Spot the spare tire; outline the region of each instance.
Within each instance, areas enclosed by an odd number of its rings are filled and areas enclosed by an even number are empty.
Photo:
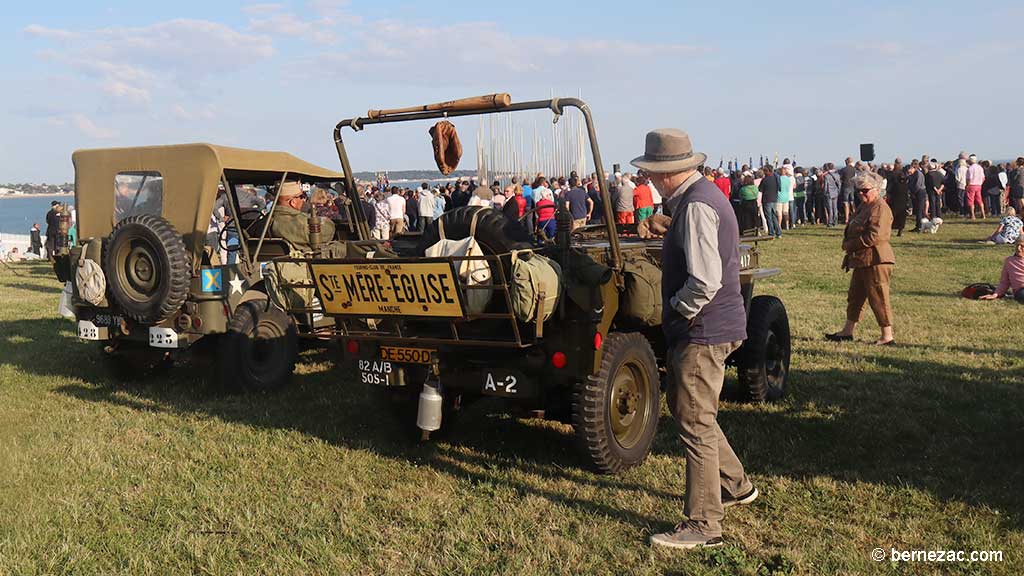
[[[166,219],[152,214],[138,214],[120,220],[105,243],[103,267],[111,297],[125,315],[143,324],[153,324],[164,320],[179,309],[188,296],[191,276],[189,260],[182,237]]]
[[[459,240],[469,237],[473,217],[475,213],[480,212],[477,218],[475,238],[485,252],[491,254],[500,254],[532,247],[530,234],[522,223],[505,217],[502,212],[491,208],[476,206],[465,206],[444,213],[441,217],[447,240]],[[421,257],[428,247],[438,242],[440,238],[436,221],[423,233],[418,253]]]

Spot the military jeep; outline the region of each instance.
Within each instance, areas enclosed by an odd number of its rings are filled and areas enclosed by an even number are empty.
[[[659,419],[665,344],[660,325],[660,297],[639,307],[638,294],[660,293],[661,240],[640,238],[635,227],[616,225],[607,183],[600,181],[605,225],[575,230],[564,204],[557,211],[557,232],[553,241],[535,237],[520,223],[495,210],[476,206],[449,210],[415,242],[394,242],[398,258],[276,258],[270,265],[303,264],[309,267],[319,306],[287,310],[292,315],[319,313],[335,322],[318,328],[299,331],[302,338],[333,338],[341,343],[343,371],[386,396],[406,427],[418,426],[424,437],[442,428],[468,403],[485,396],[504,398],[510,411],[571,423],[584,453],[601,472],[616,473],[643,462],[650,449]],[[738,372],[725,394],[740,400],[771,401],[784,395],[790,360],[790,331],[784,304],[773,296],[753,296],[754,283],[779,271],[760,267],[757,238],[747,238],[742,247],[741,285],[748,311],[748,340],[729,360]],[[558,118],[572,108],[583,114],[594,166],[603,166],[589,106],[575,97],[510,104],[506,95],[372,113],[338,122],[333,135],[352,203],[358,202],[341,130],[348,128],[358,132],[374,125],[548,109]],[[540,286],[532,319],[514,311],[523,294],[516,266],[520,260],[538,255],[557,264],[561,275],[557,285]],[[465,239],[473,235],[483,255],[425,256],[439,240]],[[490,270],[484,281],[464,275],[467,263]],[[558,299],[549,317],[542,312],[553,290]],[[481,290],[491,294],[484,307],[472,306]]]
[[[256,151],[203,144],[87,150],[74,151],[79,241],[70,251],[67,275],[74,288],[72,302],[81,339],[100,342],[104,356],[119,377],[136,378],[172,360],[174,355],[198,344],[206,344],[220,365],[220,378],[227,387],[259,390],[280,387],[291,374],[296,350],[295,326],[307,318],[291,318],[268,303],[264,274],[267,260],[294,252],[288,241],[270,234],[276,203],[272,202],[275,188],[288,179],[322,186],[343,181],[343,175],[305,162],[285,153]],[[242,193],[242,185],[263,188],[272,206],[264,211],[240,202],[252,194]],[[359,237],[358,224],[345,210],[335,227],[339,238]]]

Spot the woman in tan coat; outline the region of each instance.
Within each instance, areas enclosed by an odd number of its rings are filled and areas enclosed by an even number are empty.
[[[894,343],[889,285],[892,271],[895,261],[890,241],[893,216],[889,207],[880,197],[881,176],[875,173],[865,172],[854,177],[853,183],[861,202],[847,225],[844,233],[843,248],[846,253],[843,263],[844,270],[853,270],[848,294],[847,319],[844,327],[841,331],[825,336],[830,341],[851,341],[858,321],[859,323],[865,300],[869,304],[881,329],[881,337],[876,341],[875,345],[890,345]]]

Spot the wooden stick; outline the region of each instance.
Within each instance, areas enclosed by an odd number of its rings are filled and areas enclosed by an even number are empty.
[[[508,92],[488,95],[425,105],[402,108],[381,110],[369,110],[366,116],[372,119],[388,116],[408,113],[443,110],[448,111],[459,111],[481,109],[490,109],[508,107],[511,103],[511,98]]]

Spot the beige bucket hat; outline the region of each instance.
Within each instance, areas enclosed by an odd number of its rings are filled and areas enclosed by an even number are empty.
[[[705,153],[695,153],[689,135],[680,129],[658,129],[647,133],[646,137],[645,154],[632,160],[631,165],[650,173],[665,173],[680,172],[693,169],[704,164],[707,158]]]

